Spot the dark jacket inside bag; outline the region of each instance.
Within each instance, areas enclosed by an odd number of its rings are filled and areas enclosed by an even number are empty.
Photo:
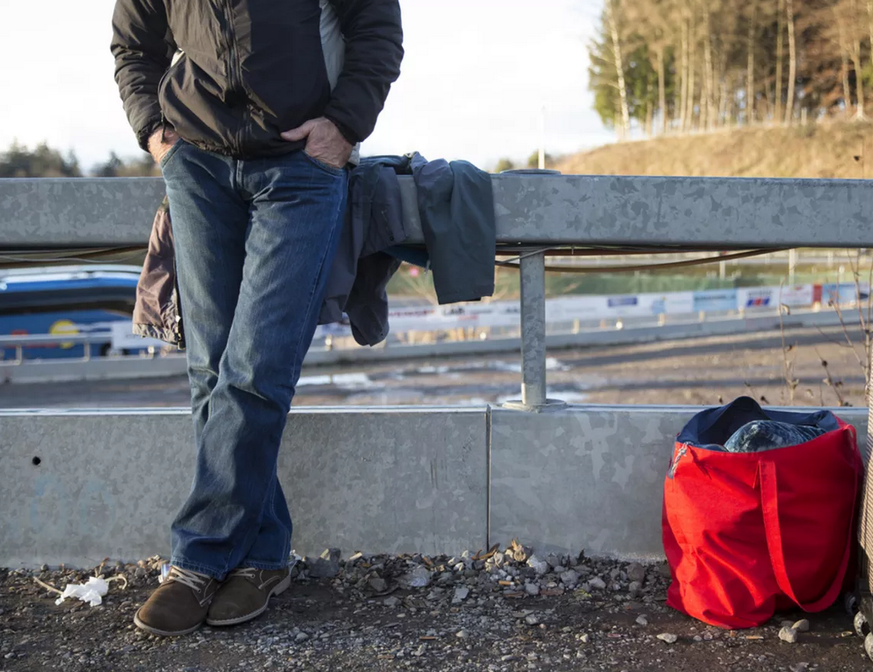
[[[764,624],[779,610],[797,606],[811,613],[830,607],[843,589],[853,557],[855,504],[863,469],[854,429],[829,412],[802,413],[766,411],[750,398],[741,398],[726,406],[699,412],[679,434],[665,482],[662,533],[672,577],[667,603],[672,607],[709,624],[727,628],[746,628]],[[761,431],[771,431],[772,449],[761,445]],[[731,452],[724,444],[743,447],[743,452]]]

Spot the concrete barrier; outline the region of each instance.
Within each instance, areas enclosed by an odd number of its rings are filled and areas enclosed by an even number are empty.
[[[660,518],[662,483],[675,435],[697,409],[685,407],[570,406],[562,410],[534,413],[497,408],[295,409],[290,415],[280,457],[280,473],[295,523],[294,549],[310,555],[333,545],[345,551],[451,553],[482,548],[517,538],[541,551],[576,552],[630,558],[661,557]],[[128,561],[169,551],[168,525],[190,487],[194,458],[192,431],[187,411],[132,412],[0,412],[0,452],[4,465],[0,479],[0,566],[13,567],[60,564],[93,566],[106,557]],[[839,414],[858,428],[861,445],[865,441],[867,418],[864,409],[840,409]]]

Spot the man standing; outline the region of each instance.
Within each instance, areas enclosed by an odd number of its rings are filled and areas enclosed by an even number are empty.
[[[187,354],[197,455],[195,476],[189,497],[173,522],[170,574],[134,617],[137,626],[156,635],[182,635],[196,630],[204,621],[217,626],[245,622],[265,611],[270,596],[288,588],[292,523],[277,475],[277,454],[303,359],[312,339],[345,210],[348,181],[346,166],[354,146],[371,134],[403,57],[399,0],[117,0],[113,20],[116,78],[128,117],[142,148],[149,150],[163,170],[173,220],[180,301],[185,320]],[[343,39],[331,40],[327,12],[332,15]]]

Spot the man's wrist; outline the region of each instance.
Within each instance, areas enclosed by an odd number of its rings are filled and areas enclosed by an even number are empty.
[[[150,151],[149,146],[150,141],[155,132],[162,129],[164,125],[162,117],[158,116],[149,121],[139,132],[137,136],[138,143],[141,148],[146,151]]]
[[[326,113],[325,118],[329,120],[336,127],[340,133],[352,146],[356,145],[359,141],[356,137],[353,131],[344,124]]]

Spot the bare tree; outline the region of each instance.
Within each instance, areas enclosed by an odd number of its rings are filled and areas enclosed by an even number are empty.
[[[757,34],[757,24],[758,0],[751,0],[748,7],[749,14],[749,18],[746,43],[747,57],[746,83],[745,102],[745,117],[747,125],[755,122],[755,49]]]
[[[789,76],[787,100],[785,114],[785,125],[790,124],[793,117],[796,75],[797,67],[797,58],[795,34],[794,0],[785,0],[786,4],[788,36],[789,42]]]
[[[784,51],[783,36],[784,30],[783,21],[785,0],[778,0],[777,19],[776,56],[775,95],[775,112],[774,119],[777,123],[781,123],[782,115],[782,88]]]
[[[630,117],[627,96],[627,89],[624,72],[624,64],[622,55],[617,0],[607,0],[607,12],[609,19],[611,37],[613,45],[613,50],[617,75],[617,83],[619,91],[621,127],[621,137],[626,138],[630,131]]]

